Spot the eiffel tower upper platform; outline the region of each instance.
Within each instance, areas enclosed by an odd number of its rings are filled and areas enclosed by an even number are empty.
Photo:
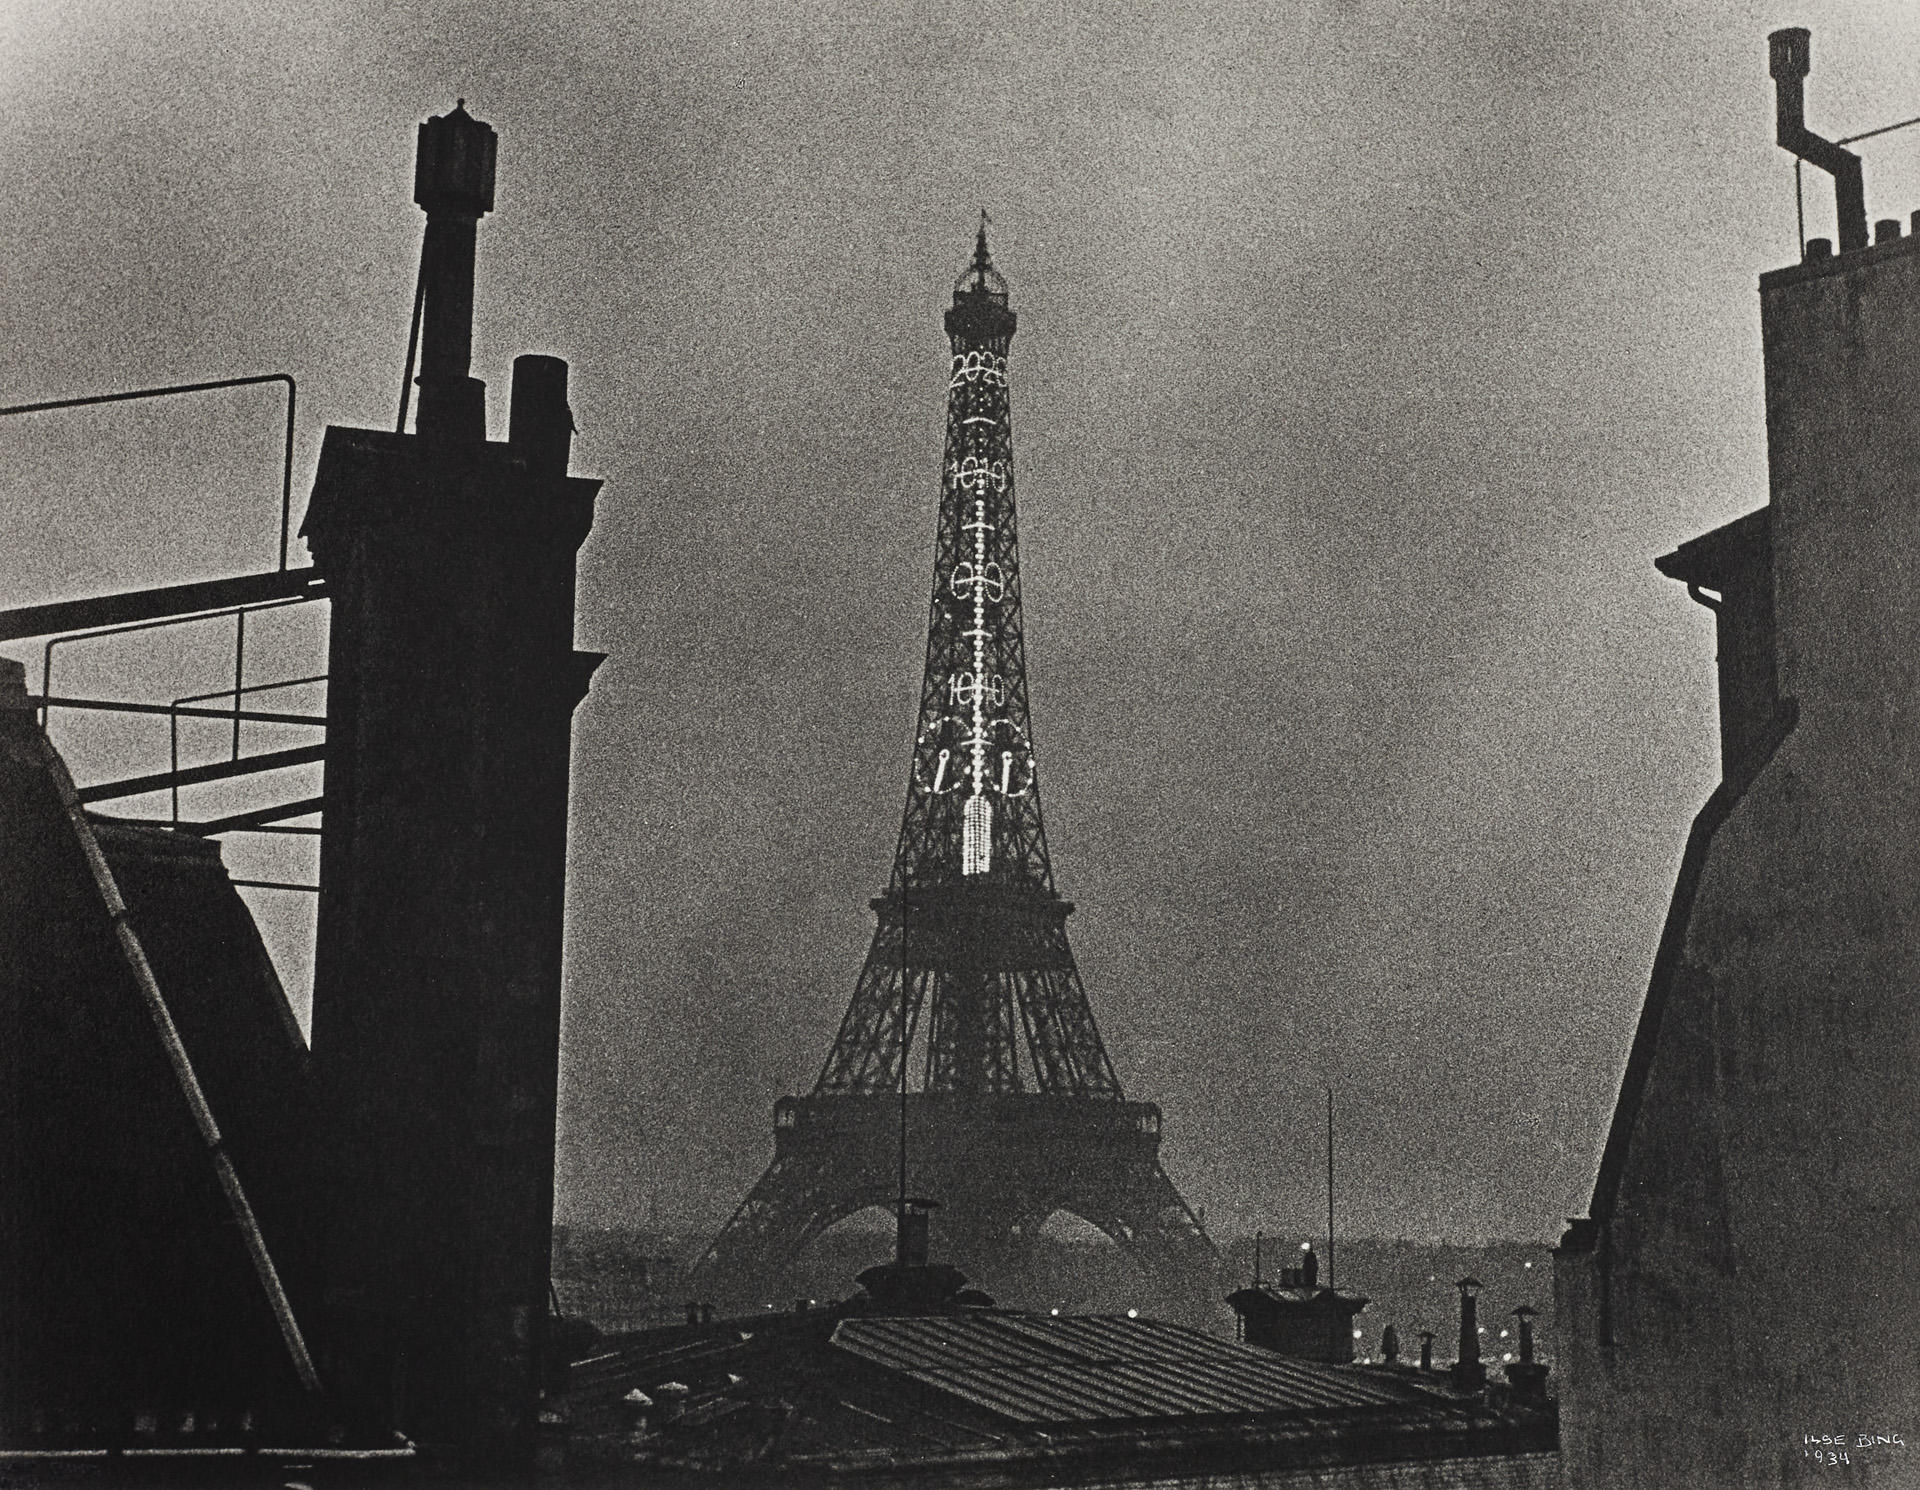
[[[904,1109],[912,1191],[938,1202],[932,1248],[989,1289],[1018,1293],[1039,1228],[1058,1210],[1080,1216],[1128,1249],[1149,1276],[1158,1308],[1192,1316],[1210,1311],[1218,1253],[1158,1163],[1161,1115],[1154,1104],[1127,1101],[1101,1040],[1065,932],[1073,906],[1056,892],[1044,831],[1025,670],[1008,390],[1008,354],[1017,319],[989,254],[984,213],[974,252],[944,319],[950,347],[947,431],[923,686],[902,826],[887,892],[871,903],[879,921],[849,1007],[812,1094],[777,1103],[774,1161],[696,1266],[690,1285],[697,1295],[733,1304],[761,1299],[781,1268],[830,1225],[867,1207],[892,1205],[902,1182],[899,1130]]]

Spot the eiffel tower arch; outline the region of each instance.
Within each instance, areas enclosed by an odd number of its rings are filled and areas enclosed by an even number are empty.
[[[1148,1276],[1157,1307],[1192,1318],[1212,1313],[1219,1254],[1159,1163],[1161,1113],[1154,1104],[1126,1100],[1098,1032],[1065,931],[1073,906],[1056,892],[1044,834],[1024,661],[1007,371],[1016,318],[988,251],[985,218],[944,320],[951,347],[946,445],[921,704],[903,818],[888,890],[872,902],[878,926],[840,1029],[811,1094],[776,1103],[774,1161],[697,1263],[689,1282],[693,1295],[731,1305],[757,1302],[782,1269],[832,1224],[872,1206],[890,1207],[900,1190],[902,1114],[912,1192],[940,1202],[933,1224],[934,1255],[959,1265],[985,1287],[1019,1288],[1041,1226],[1058,1210],[1078,1216],[1121,1244]]]

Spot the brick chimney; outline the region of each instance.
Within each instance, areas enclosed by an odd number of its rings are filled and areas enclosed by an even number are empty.
[[[505,1468],[530,1462],[547,1303],[572,713],[599,658],[573,649],[575,555],[590,529],[599,481],[569,476],[565,363],[542,357],[516,362],[509,442],[485,440],[484,385],[469,375],[475,224],[492,205],[494,132],[459,108],[420,127],[415,197],[427,213],[418,434],[329,427],[303,532],[332,597],[328,739],[312,1048],[329,1130],[331,1225],[326,1239],[329,1378],[359,1420],[401,1432],[458,1463]]]

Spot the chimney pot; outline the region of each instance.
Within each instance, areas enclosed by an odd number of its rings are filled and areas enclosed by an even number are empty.
[[[1876,244],[1897,241],[1902,235],[1902,225],[1896,217],[1876,220],[1874,227],[1874,240]]]
[[[1825,238],[1811,238],[1805,243],[1804,262],[1820,262],[1832,258],[1832,241]]]
[[[1804,28],[1786,28],[1770,35],[1770,70],[1776,86],[1776,142],[1802,160],[1831,175],[1835,185],[1839,248],[1844,253],[1868,247],[1869,235],[1860,157],[1808,129],[1805,122],[1804,80],[1810,69],[1810,35]]]
[[[571,440],[575,427],[567,401],[568,363],[557,357],[529,354],[514,358],[509,419],[509,444],[526,461],[529,469],[542,474],[564,475],[567,471]]]
[[[1810,74],[1810,31],[1802,26],[1778,29],[1769,35],[1770,75],[1775,80],[1803,79]]]
[[[896,1244],[896,1262],[903,1265],[921,1267],[928,1265],[930,1257],[930,1212],[937,1207],[937,1202],[909,1197],[899,1204]]]
[[[493,209],[497,137],[492,127],[467,115],[462,102],[446,115],[431,117],[419,126],[414,194],[416,203],[429,213],[446,212],[485,214]]]

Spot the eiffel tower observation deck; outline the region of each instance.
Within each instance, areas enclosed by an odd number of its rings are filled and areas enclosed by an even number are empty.
[[[1074,907],[1057,893],[1045,838],[1024,662],[1007,360],[1017,320],[989,253],[984,214],[971,262],[956,284],[945,322],[951,350],[946,441],[923,686],[903,820],[887,892],[872,902],[878,925],[840,1029],[811,1094],[776,1103],[774,1161],[702,1257],[689,1281],[695,1296],[737,1306],[779,1297],[779,1272],[826,1228],[869,1207],[892,1208],[904,1187],[939,1204],[932,1221],[933,1256],[964,1269],[982,1287],[1038,1305],[1030,1280],[1033,1248],[1043,1223],[1061,1210],[1084,1219],[1127,1249],[1146,1275],[1143,1302],[1187,1318],[1211,1313],[1218,1253],[1158,1162],[1162,1114],[1154,1103],[1127,1101],[1099,1033],[1068,942],[1066,922]]]

